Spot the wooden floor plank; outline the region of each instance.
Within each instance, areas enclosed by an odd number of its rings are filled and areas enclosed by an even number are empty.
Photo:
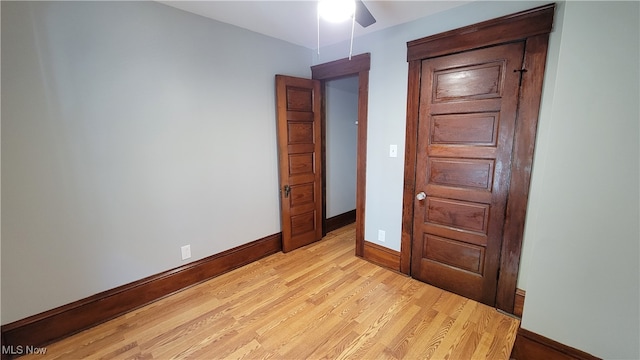
[[[286,254],[279,253],[239,268],[48,346],[46,354],[30,357],[40,359],[93,358],[100,359],[167,359],[171,358],[246,359],[410,359],[470,358],[508,359],[520,322],[487,306],[417,281],[404,275],[388,270],[354,256],[355,228],[351,225],[329,233],[322,241]]]

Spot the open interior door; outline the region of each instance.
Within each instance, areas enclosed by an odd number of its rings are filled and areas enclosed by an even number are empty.
[[[321,130],[321,94],[320,81],[279,75],[276,76],[277,124],[279,160],[279,178],[280,186],[283,251],[287,252],[322,239],[322,217]]]

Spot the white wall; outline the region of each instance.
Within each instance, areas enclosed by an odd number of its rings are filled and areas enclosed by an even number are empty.
[[[358,91],[358,76],[327,81],[325,90],[326,102],[326,178],[327,182],[326,186],[327,218],[342,214],[356,208],[356,188],[357,142]]]
[[[240,245],[280,231],[274,89],[274,75],[278,73],[309,77],[312,51],[152,2],[2,2],[2,324],[8,323]],[[193,257],[186,262],[180,259],[180,245],[191,244]]]
[[[640,94],[640,2],[577,2],[569,1],[565,5],[555,80],[545,88],[553,86],[553,99],[545,98],[543,142],[538,143],[531,195],[534,200],[529,206],[526,241],[534,242],[530,248],[524,314],[522,327],[603,358],[614,359],[640,359],[640,246],[639,212]]]
[[[639,359],[639,241],[639,110],[638,2],[572,2],[559,3],[554,29],[551,34],[525,233],[519,286],[527,291],[522,327],[600,357],[619,359]],[[388,157],[388,144],[398,144],[402,155],[404,150],[407,76],[406,45],[408,41],[545,4],[540,2],[489,2],[479,1],[407,24],[355,39],[354,54],[370,52],[372,61],[370,74],[365,239],[376,243],[377,229],[387,230],[386,242],[378,244],[396,250],[400,248],[404,156],[393,159]],[[320,63],[348,56],[348,44],[339,44],[321,49],[320,56],[314,56],[314,63]]]
[[[533,209],[539,208],[539,197],[535,193],[538,188],[539,174],[542,170],[538,170],[544,160],[551,126],[551,105],[554,99],[555,81],[557,75],[559,54],[562,35],[563,20],[564,16],[565,2],[557,2],[552,33],[550,35],[548,46],[548,52],[545,71],[545,79],[543,85],[541,104],[534,157],[529,199],[524,234],[523,244],[520,262],[520,270],[518,276],[517,285],[519,289],[527,290],[527,283],[530,266],[530,261],[536,236],[534,235],[536,227],[532,226],[538,213]]]

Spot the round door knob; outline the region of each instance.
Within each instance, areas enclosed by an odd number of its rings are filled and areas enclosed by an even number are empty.
[[[424,200],[426,197],[426,196],[425,192],[421,192],[416,195],[416,199],[420,201]]]

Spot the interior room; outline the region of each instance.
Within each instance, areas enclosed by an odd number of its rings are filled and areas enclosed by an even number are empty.
[[[180,271],[226,257],[234,260],[229,267],[198,276],[213,277],[268,255],[282,255],[281,190],[280,186],[275,75],[312,79],[312,68],[368,53],[366,127],[358,121],[358,97],[363,93],[357,75],[325,82],[326,122],[325,207],[322,222],[338,216],[359,219],[361,240],[371,249],[400,258],[411,249],[403,248],[403,232],[409,87],[408,42],[547,5],[548,1],[407,1],[428,12],[395,15],[386,1],[364,1],[378,22],[366,28],[354,22],[334,26],[316,19],[315,7],[295,1],[223,1],[210,13],[195,11],[207,2],[1,1],[1,293],[2,355],[23,355],[26,345],[45,346],[54,338],[35,343],[32,337],[50,331],[58,319],[86,306],[96,306],[92,313],[104,311],[98,304],[140,287],[145,292],[113,303],[112,310],[121,315],[193,284],[171,280]],[[519,337],[529,335],[530,345],[551,348],[571,358],[640,359],[640,7],[638,1],[557,1],[553,10],[553,27],[549,34],[532,163],[526,170],[530,176],[516,286],[521,308]],[[231,17],[249,7],[255,11],[232,24],[216,18],[216,14]],[[264,18],[270,6],[285,6],[280,18]],[[339,106],[344,122],[332,122],[328,113]],[[366,155],[366,165],[357,181],[358,156]],[[362,210],[356,215],[358,184],[362,185]],[[252,27],[261,13],[264,32]],[[59,331],[69,335],[84,329],[69,327]],[[124,303],[136,304],[134,308],[117,310]],[[286,22],[291,21],[300,31],[291,31]]]

